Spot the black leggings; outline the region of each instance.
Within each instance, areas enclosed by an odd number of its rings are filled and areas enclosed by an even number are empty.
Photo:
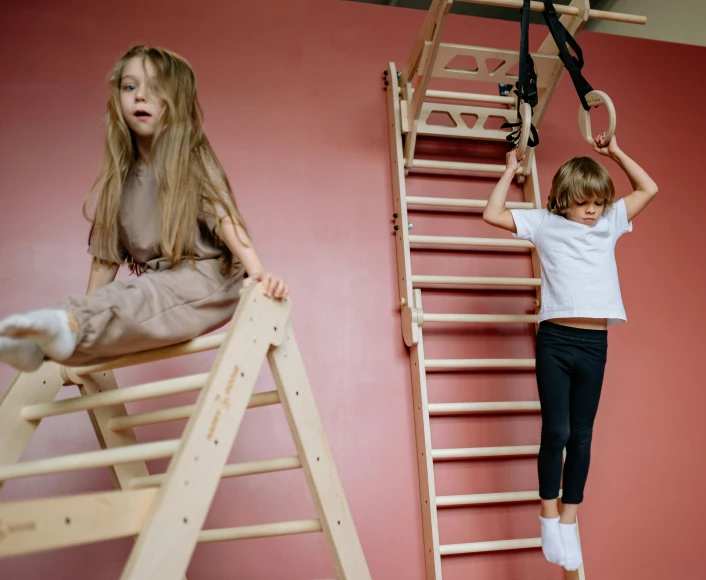
[[[580,504],[583,500],[583,494],[588,474],[593,426],[599,403],[607,355],[607,331],[571,328],[544,321],[539,326],[536,347],[536,372],[542,417],[541,445],[538,460],[539,490],[541,499],[550,500],[558,498],[562,471],[562,461],[563,451],[566,446],[566,461],[564,467],[564,481],[562,501],[567,504]]]

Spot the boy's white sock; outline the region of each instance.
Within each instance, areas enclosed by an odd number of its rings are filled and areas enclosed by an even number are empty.
[[[541,526],[541,531],[542,549],[546,559],[550,562],[564,567],[565,561],[565,553],[559,526],[559,515],[555,518],[544,518],[540,516]]]
[[[572,524],[559,524],[560,531],[566,554],[564,566],[567,571],[574,571],[579,569],[582,563],[582,553],[577,533],[577,523]]]
[[[32,339],[52,360],[61,361],[66,359],[74,352],[76,345],[76,334],[72,331],[68,314],[65,310],[51,309],[45,309],[23,314],[12,315],[0,322],[0,336],[17,339]]]
[[[40,347],[32,340],[27,339],[19,340],[4,337],[0,337],[0,361],[10,365],[22,372],[33,372],[40,368],[43,363],[44,357],[44,353]]]

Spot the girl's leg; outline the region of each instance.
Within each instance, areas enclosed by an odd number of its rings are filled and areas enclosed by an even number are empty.
[[[40,368],[44,360],[44,353],[34,340],[26,339],[18,340],[5,337],[0,337],[0,362],[8,364],[12,366],[17,370],[23,372],[33,372]]]
[[[72,354],[76,346],[76,334],[78,330],[77,322],[65,310],[57,309],[35,310],[26,314],[17,314],[0,321],[0,336],[5,338],[23,341],[27,339],[34,342],[48,357],[58,361],[64,359]],[[27,346],[22,350],[27,351]]]
[[[563,451],[569,436],[569,413],[570,369],[572,354],[570,345],[554,325],[543,323],[537,335],[536,358],[536,373],[542,416],[541,442],[538,460],[539,489],[542,506],[540,514],[543,552],[548,561],[563,566],[565,555],[560,534],[557,501],[561,482]]]

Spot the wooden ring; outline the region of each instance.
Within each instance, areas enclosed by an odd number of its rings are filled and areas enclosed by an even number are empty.
[[[519,136],[516,155],[517,155],[518,160],[525,155],[531,133],[532,117],[532,108],[528,103],[522,102],[520,106],[520,114],[522,118],[522,125]]]
[[[615,133],[616,125],[616,112],[612,101],[606,93],[597,90],[593,90],[586,95],[586,102],[591,107],[597,107],[602,105],[606,107],[609,115],[608,128],[606,133],[605,146],[609,143]],[[579,127],[584,138],[589,145],[594,146],[594,140],[592,133],[590,115],[590,111],[586,111],[582,106],[579,109]]]

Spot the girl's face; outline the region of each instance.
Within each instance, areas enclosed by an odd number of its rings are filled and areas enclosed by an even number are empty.
[[[570,209],[565,215],[569,220],[584,224],[593,227],[604,212],[605,200],[594,196],[578,202],[572,202]]]
[[[122,115],[127,125],[140,139],[151,139],[155,133],[163,108],[164,101],[157,94],[155,89],[157,80],[155,65],[147,58],[134,57],[125,63],[122,73],[120,91],[120,99]]]

